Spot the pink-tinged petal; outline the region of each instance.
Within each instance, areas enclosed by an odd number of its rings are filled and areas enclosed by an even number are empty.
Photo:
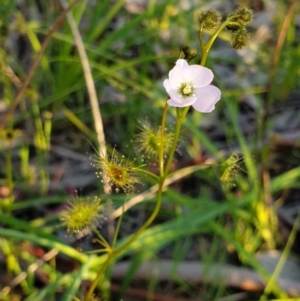
[[[168,94],[173,101],[179,103],[177,104],[181,104],[183,99],[176,91],[172,90],[171,89],[168,93]]]
[[[196,89],[195,88],[195,93],[197,97],[197,101],[192,105],[197,111],[204,113],[208,113],[214,110],[215,106],[216,103],[220,100],[221,92],[217,87],[210,85],[202,88]]]
[[[176,61],[176,65],[175,66],[169,73],[169,78],[172,89],[179,89],[180,86],[183,81],[183,71],[187,66],[188,68],[188,64],[185,59],[180,59]]]
[[[170,98],[167,102],[169,106],[176,107],[182,107],[182,104],[180,104],[171,99]]]
[[[167,92],[167,94],[169,90],[170,91],[171,90],[170,83],[169,79],[165,79],[163,83],[163,85]]]
[[[170,82],[167,78],[165,81],[164,79],[163,85],[166,90],[166,91],[170,97],[171,98],[178,103],[181,104],[182,99],[177,91],[172,89],[170,85]]]
[[[183,75],[186,82],[192,82],[195,87],[198,88],[204,87],[208,85],[212,82],[214,76],[212,71],[209,69],[205,67],[198,65],[191,65],[184,69]]]
[[[197,98],[195,97],[191,97],[187,98],[181,98],[181,100],[179,103],[178,99],[176,99],[172,98],[167,101],[168,105],[170,106],[181,107],[185,107],[193,105],[197,100]]]
[[[180,104],[176,102],[171,99],[170,98],[167,102],[169,106],[174,107],[185,107],[185,105],[181,104]]]

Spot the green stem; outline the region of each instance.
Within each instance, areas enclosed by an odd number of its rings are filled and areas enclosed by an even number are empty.
[[[98,283],[104,272],[108,266],[111,260],[114,256],[114,252],[111,252],[99,271],[98,272],[96,277],[92,283],[84,299],[84,301],[88,301],[91,300],[93,293]]]
[[[93,226],[91,227],[94,232],[98,238],[99,239],[99,243],[105,248],[108,250],[111,250],[111,248],[109,244],[106,240],[100,233],[95,226]]]
[[[156,204],[154,210],[151,215],[141,228],[129,238],[129,239],[125,244],[114,251],[114,255],[118,255],[126,249],[132,242],[136,240],[145,229],[152,224],[158,213],[161,205],[162,199],[162,190],[164,182],[165,181],[161,179],[159,185],[159,189],[158,191]]]
[[[109,250],[106,249],[96,249],[98,250],[87,251],[84,253],[88,255],[91,254],[97,254],[106,253],[110,253],[108,252],[112,250],[107,251]]]
[[[168,105],[166,102],[163,112],[161,126],[161,138],[159,157],[159,161],[160,177],[163,177],[164,175],[164,139],[164,135],[166,119],[166,115],[168,107]]]
[[[158,181],[159,181],[159,176],[158,176],[155,174],[149,171],[142,169],[138,168],[134,168],[134,171],[136,171],[143,174],[147,175],[153,178]]]
[[[122,209],[122,213],[119,219],[118,220],[116,228],[114,232],[114,235],[112,243],[112,248],[114,248],[116,244],[117,238],[119,234],[120,229],[122,220],[123,219],[124,209],[124,203],[123,201]]]
[[[204,66],[206,62],[208,54],[214,42],[220,33],[226,26],[230,25],[234,25],[240,27],[242,25],[237,22],[232,22],[230,17],[227,20],[223,22],[213,35],[211,37],[205,45],[203,49],[205,51],[203,51],[200,65]],[[201,42],[200,40],[200,44],[201,46]]]
[[[170,151],[170,154],[167,161],[163,175],[164,178],[166,178],[169,172],[171,164],[173,160],[174,154],[175,153],[179,137],[182,124],[187,113],[190,107],[185,107],[181,115],[179,112],[179,110],[177,107],[177,118],[176,122],[175,133],[173,142],[172,147]]]
[[[205,52],[203,40],[203,34],[202,36],[203,30],[203,26],[201,26],[199,30],[199,32],[198,36],[201,49],[201,53],[203,54]]]
[[[93,281],[85,297],[84,301],[89,301],[101,277],[103,276],[104,272],[109,265],[112,259],[118,256],[137,239],[140,235],[153,221],[156,217],[159,211],[161,205],[162,197],[162,188],[164,183],[164,179],[161,179],[159,184],[159,188],[158,192],[156,205],[151,215],[141,228],[128,239],[128,241],[118,248],[112,251],[109,255],[107,259],[101,268],[98,272],[96,277]]]

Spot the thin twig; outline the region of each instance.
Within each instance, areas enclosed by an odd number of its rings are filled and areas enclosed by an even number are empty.
[[[102,118],[96,91],[92,74],[91,69],[87,55],[81,35],[79,31],[76,23],[71,13],[67,13],[67,19],[69,23],[79,55],[83,69],[85,79],[92,109],[95,127],[98,139],[99,147],[99,154],[106,156],[106,147],[104,131]],[[61,3],[64,8],[67,6],[67,2],[65,0],[61,0]]]
[[[38,66],[42,56],[48,45],[53,35],[64,19],[67,14],[80,0],[75,0],[63,11],[62,11],[54,23],[50,28],[43,42],[40,50],[31,67],[25,80],[21,86],[12,103],[10,107],[4,117],[0,125],[0,131],[4,128],[10,116],[11,116],[26,90],[37,66]]]

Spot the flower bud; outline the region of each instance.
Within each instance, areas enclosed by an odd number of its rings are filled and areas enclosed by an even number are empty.
[[[183,59],[187,60],[188,62],[197,56],[197,50],[193,48],[192,49],[188,46],[182,46],[180,50],[181,50],[180,53],[180,58]]]
[[[251,23],[253,18],[253,14],[252,10],[246,7],[239,7],[230,17],[231,21],[240,23],[243,26],[245,26]]]
[[[250,41],[250,37],[246,29],[244,28],[242,28],[238,30],[233,32],[231,37],[231,41],[230,43],[233,48],[237,49],[241,49],[248,45],[249,41]]]
[[[208,30],[214,29],[218,27],[220,25],[222,18],[221,13],[216,10],[212,9],[208,9],[210,10],[200,12],[198,16],[198,21],[199,27],[201,27]]]

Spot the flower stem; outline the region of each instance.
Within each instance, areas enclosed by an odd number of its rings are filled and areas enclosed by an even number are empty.
[[[182,113],[183,114],[180,114],[178,108],[177,111],[177,118],[176,122],[175,133],[173,142],[172,147],[170,151],[170,156],[169,154],[168,160],[166,164],[165,169],[163,174],[164,178],[166,178],[169,172],[171,164],[173,160],[174,154],[175,153],[179,137],[182,124],[187,113],[189,109],[189,107],[185,107]]]
[[[168,106],[167,102],[164,107],[163,112],[161,126],[161,135],[160,140],[161,138],[160,148],[159,157],[159,161],[160,177],[163,177],[164,175],[164,139],[165,126],[166,120],[166,115],[168,107]]]
[[[201,49],[202,54],[205,52],[203,40],[203,26],[201,26],[199,30],[199,32],[198,36]]]
[[[162,197],[162,189],[164,182],[165,181],[161,179],[159,183],[159,188],[157,196],[156,204],[154,210],[151,215],[141,228],[129,238],[129,239],[125,244],[114,251],[114,253],[116,256],[118,255],[126,249],[132,242],[136,240],[145,229],[152,224],[158,213],[161,205]]]
[[[101,268],[98,272],[96,277],[93,281],[84,299],[84,301],[89,301],[100,279],[103,275],[106,269],[109,265],[112,259],[118,256],[136,240],[142,233],[153,221],[156,217],[159,211],[161,205],[162,197],[162,190],[164,182],[164,179],[160,179],[159,185],[159,189],[158,191],[156,204],[154,210],[151,215],[141,228],[128,239],[123,245],[116,249],[111,251],[108,256],[106,260]]]
[[[159,176],[158,176],[155,174],[149,171],[139,168],[135,168],[134,171],[147,175],[153,178],[158,181],[159,181]]]
[[[208,41],[204,46],[204,48],[202,48],[201,41],[200,39],[200,45],[203,51],[200,65],[204,66],[206,62],[208,54],[214,42],[220,33],[226,26],[230,25],[234,25],[240,27],[241,27],[241,25],[240,23],[231,21],[231,20],[230,16],[227,20],[222,23],[216,31],[211,37]]]
[[[86,295],[85,296],[84,301],[88,301],[90,300],[95,289],[98,283],[104,272],[108,266],[111,260],[114,256],[114,252],[110,252],[108,256],[106,261],[104,263],[101,268],[98,272],[96,277],[93,281]]]
[[[120,229],[123,218],[124,212],[124,205],[125,205],[123,201],[122,209],[122,213],[119,218],[115,229],[113,238],[112,243],[112,248],[114,248],[116,244]]]

